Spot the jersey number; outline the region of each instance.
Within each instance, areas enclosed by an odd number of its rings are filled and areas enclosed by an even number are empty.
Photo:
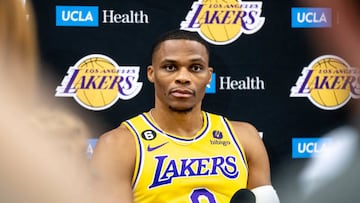
[[[206,189],[202,188],[200,189],[195,189],[190,196],[190,198],[192,202],[193,203],[200,203],[200,198],[202,197],[207,199],[209,203],[216,203],[215,197],[214,194],[213,194],[209,191]]]

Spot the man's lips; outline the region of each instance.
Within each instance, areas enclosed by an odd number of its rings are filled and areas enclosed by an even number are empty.
[[[171,89],[170,94],[175,97],[181,97],[186,98],[190,97],[194,95],[194,91],[190,89],[184,88],[173,88],[175,89]]]

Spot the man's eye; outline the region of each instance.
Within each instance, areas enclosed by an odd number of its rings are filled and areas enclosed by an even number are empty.
[[[173,65],[165,65],[163,68],[168,71],[172,71],[176,70],[176,67]]]
[[[204,68],[200,65],[194,65],[191,67],[192,71],[197,72],[199,72]]]

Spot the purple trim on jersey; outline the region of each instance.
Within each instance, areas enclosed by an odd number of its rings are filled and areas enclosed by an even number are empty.
[[[183,141],[194,141],[198,139],[204,135],[207,131],[209,126],[209,117],[207,113],[205,113],[206,125],[206,127],[204,129],[197,137],[189,139],[181,138],[174,136],[164,132],[153,124],[151,120],[143,114],[141,114],[141,115],[150,126],[160,133],[164,135],[166,135],[174,139],[180,140]]]
[[[137,141],[139,145],[140,152],[139,165],[135,178],[134,182],[132,186],[133,190],[134,189],[137,183],[139,175],[140,175],[140,173],[142,165],[141,166],[143,158],[142,156],[143,154],[142,150],[142,146],[140,140],[141,139],[138,133],[135,128],[131,123],[129,120],[124,121],[128,124],[128,125],[135,133],[137,137]]]
[[[240,153],[241,157],[242,158],[244,163],[245,163],[246,168],[248,168],[246,160],[242,150],[241,149],[238,142],[237,141],[234,134],[231,129],[230,127],[230,123],[228,122],[227,121],[222,115],[221,117],[222,119],[226,126],[226,127],[228,130],[236,146]]]

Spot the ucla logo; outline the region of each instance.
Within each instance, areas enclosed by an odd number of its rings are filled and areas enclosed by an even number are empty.
[[[324,27],[331,27],[332,25],[332,18],[331,9],[329,8],[292,8],[291,13],[292,11],[292,27],[295,28],[305,28]]]
[[[56,26],[80,26],[91,27],[95,27],[99,26],[99,19],[98,15],[99,15],[98,7],[96,6],[56,6]]]
[[[332,110],[337,109],[343,106],[352,98],[360,98],[360,83],[359,85],[360,78],[359,69],[350,67],[343,59],[333,55],[324,55],[313,60],[308,67],[303,68],[302,74],[298,79],[295,86],[294,85],[291,89],[290,97],[306,97],[316,106],[325,110]]]
[[[293,138],[292,141],[292,157],[295,158],[309,158],[316,157],[324,153],[330,148],[333,143],[331,138]]]
[[[181,22],[181,29],[196,32],[198,32],[200,36],[210,43],[217,45],[224,45],[232,43],[239,38],[242,33],[247,34],[252,34],[261,29],[265,21],[265,17],[261,17],[262,7],[262,2],[250,1],[252,2],[245,2],[234,0],[222,0],[218,1],[206,0],[199,0],[194,2],[191,9],[188,13],[185,20]]]
[[[68,69],[67,74],[62,81],[61,85],[57,87],[55,97],[73,97],[82,107],[92,110],[103,110],[108,108],[114,104],[118,99],[129,100],[136,96],[142,88],[142,82],[138,82],[139,74],[139,66],[118,66],[117,63],[108,57],[100,54],[92,54],[81,59],[73,66]]]

